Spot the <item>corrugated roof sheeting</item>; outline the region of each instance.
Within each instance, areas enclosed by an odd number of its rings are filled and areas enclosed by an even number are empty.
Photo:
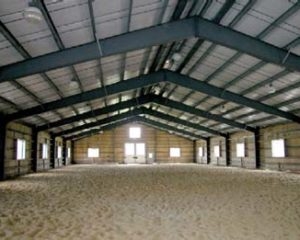
[[[297,100],[300,95],[300,73],[285,71],[285,68],[271,63],[267,63],[246,74],[252,68],[260,64],[261,60],[247,54],[242,54],[232,62],[232,57],[236,55],[238,51],[219,45],[215,45],[214,49],[207,53],[214,43],[204,40],[200,47],[183,68],[181,73],[201,81],[206,81],[213,85],[270,105],[279,107],[283,110],[288,112],[300,108],[300,104]],[[178,2],[177,0],[162,1],[158,0],[134,0],[132,9],[129,9],[129,0],[120,0],[102,1],[96,0],[92,2],[95,18],[95,26],[97,38],[106,38],[124,33],[128,30],[132,31],[170,21]],[[46,76],[52,81],[59,91],[46,82],[43,75],[38,74],[14,80],[20,85],[14,85],[8,82],[0,83],[0,96],[4,98],[0,103],[0,111],[6,113],[16,112],[17,108],[25,109],[56,100],[73,95],[81,93],[80,86],[74,82],[74,74],[68,66],[46,72]],[[97,59],[73,65],[85,92],[102,86],[101,81],[107,86],[122,81],[124,71],[124,80],[147,74],[155,59],[159,46],[152,47],[101,58],[101,62]],[[23,16],[23,10],[27,5],[27,1],[12,0],[2,0],[0,4],[0,19],[12,34],[28,52],[33,57],[56,51],[58,47],[46,22],[42,20],[41,24],[32,24],[26,21]],[[279,117],[269,120],[264,120],[271,115],[213,97],[209,97],[205,94],[171,84],[160,83],[164,97],[219,115],[242,122],[249,123],[254,122],[254,126],[262,126],[282,121]],[[89,9],[87,0],[61,1],[55,2],[50,0],[46,0],[45,3],[59,35],[66,48],[90,42],[94,40]],[[271,24],[294,5],[293,1],[270,0],[256,1],[256,3],[232,28],[243,33],[256,37]],[[59,109],[55,112],[48,112],[37,115],[51,122],[59,119],[58,112],[64,118],[74,116],[76,108],[79,114],[109,105],[128,100],[140,94],[140,88],[135,91],[129,91],[104,97],[90,101],[90,105],[86,102]],[[282,48],[300,36],[300,14],[298,12],[291,15],[276,26],[261,39]],[[161,46],[162,52],[156,70],[160,66],[175,71],[189,54],[198,39],[192,38],[186,40],[183,45],[176,49],[170,49],[172,43],[166,43]],[[231,132],[237,130],[224,124],[155,104],[146,104],[156,110],[187,121],[198,122],[206,126],[214,126],[217,130]],[[4,36],[0,34],[0,67],[5,65],[23,60],[21,55]],[[228,26],[249,1],[247,0],[238,0],[220,20],[220,24]],[[212,1],[207,11],[203,13],[203,17],[210,20],[214,19],[225,4],[225,0]],[[172,54],[179,50],[182,57],[180,61],[174,61],[168,66],[162,60],[171,60]],[[31,124],[40,125],[44,124],[43,120],[38,117],[28,117],[22,120]],[[300,54],[300,45],[295,45],[289,50],[293,53]],[[75,126],[96,120],[93,118],[75,123]],[[71,124],[53,130],[58,133],[62,129],[71,129]],[[125,109],[108,115],[112,115],[129,111]],[[220,110],[220,105],[225,105],[226,111]],[[188,7],[181,16],[187,16]],[[270,83],[275,90],[274,94],[270,88]],[[96,118],[101,119],[108,116],[104,115]],[[200,131],[198,134],[209,135]],[[6,103],[5,99],[13,103]],[[187,127],[187,131],[194,131]],[[26,88],[21,90],[18,86]],[[171,125],[179,127],[176,123]],[[16,103],[16,107],[11,106]]]

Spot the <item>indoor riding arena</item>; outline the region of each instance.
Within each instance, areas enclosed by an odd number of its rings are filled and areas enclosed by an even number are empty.
[[[0,239],[7,240],[142,240],[300,240],[300,2],[296,0],[0,0]]]

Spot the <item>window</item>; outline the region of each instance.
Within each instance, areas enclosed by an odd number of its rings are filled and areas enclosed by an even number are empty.
[[[285,144],[284,139],[278,139],[276,140],[272,140],[272,157],[285,157]]]
[[[129,130],[129,137],[132,138],[140,138],[141,136],[141,128],[139,127],[131,127]]]
[[[216,157],[220,157],[220,147],[221,146],[217,145],[215,146],[214,147],[214,156]]]
[[[67,158],[70,158],[71,156],[71,148],[69,146],[67,149]]]
[[[170,148],[170,157],[180,157],[181,153],[180,155],[180,148]]]
[[[145,144],[143,143],[136,143],[136,155],[141,156],[145,156]]]
[[[203,157],[204,153],[203,155],[203,147],[199,147],[198,149],[198,153],[199,157]]]
[[[88,157],[90,158],[95,157],[99,157],[99,148],[88,148]]]
[[[43,143],[42,146],[42,159],[47,159],[48,157],[48,144],[47,143]]]
[[[63,147],[59,146],[57,148],[57,158],[62,158],[62,148]]]
[[[145,143],[125,143],[125,156],[145,156]]]
[[[236,146],[236,151],[237,157],[245,157],[245,143],[237,143]]]
[[[134,143],[125,143],[125,155],[128,156],[133,156],[135,153],[135,148]]]
[[[26,141],[23,139],[17,139],[16,142],[16,159],[19,160],[24,160],[26,157]]]

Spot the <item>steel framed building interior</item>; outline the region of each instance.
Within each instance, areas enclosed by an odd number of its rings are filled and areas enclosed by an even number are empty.
[[[282,123],[299,123],[299,36],[299,3],[295,1],[279,1],[272,5],[269,1],[150,1],[115,1],[104,3],[95,1],[48,1],[1,1],[1,67],[0,71],[1,91],[1,179],[5,178],[5,139],[8,123],[17,122],[32,128],[31,141],[34,147],[30,151],[32,170],[37,171],[37,137],[39,132],[46,131],[52,136],[51,152],[55,151],[55,137],[62,137],[65,146],[65,141],[78,139],[132,121],[141,122],[193,140],[203,139],[208,142],[213,136],[222,136],[229,144],[230,134],[240,131],[252,133],[255,138],[255,168],[261,168],[260,128]],[[37,23],[27,22],[23,15],[28,4],[33,4],[41,10],[43,20]],[[226,165],[230,165],[230,157],[228,153]],[[54,165],[54,153],[50,162]]]
[[[300,172],[300,2],[296,0],[101,0],[0,0],[0,132],[0,179],[4,180],[22,175],[61,167],[74,163],[90,163],[85,150],[78,150],[82,144],[98,146],[92,141],[113,132],[115,140],[119,136],[115,129],[124,129],[133,124],[149,130],[156,129],[156,146],[166,139],[185,139],[191,154],[186,158],[159,159],[154,148],[154,162],[161,163],[179,162],[214,166],[218,165],[251,169]],[[272,140],[283,139],[286,153],[281,157],[272,156]],[[123,163],[123,155],[112,153],[97,159],[97,163]],[[16,160],[16,139],[26,139],[26,152],[23,160]],[[29,6],[39,9],[37,19],[26,19],[25,12]],[[236,156],[236,143],[245,143],[246,153],[243,158]],[[40,156],[43,143],[49,146],[47,160]],[[220,145],[220,156],[215,156],[214,145]],[[157,138],[157,134],[162,132],[166,135],[161,139]],[[57,155],[59,146],[62,150],[62,156]],[[112,148],[114,143],[105,141]],[[170,150],[168,144],[165,157]]]

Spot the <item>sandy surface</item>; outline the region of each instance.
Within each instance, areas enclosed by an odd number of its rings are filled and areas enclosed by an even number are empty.
[[[205,167],[197,165],[125,166],[98,166],[77,165],[44,173],[32,174],[10,181],[0,182],[0,239],[124,239],[173,239],[209,239],[226,240],[261,239],[300,240],[300,175],[283,173],[253,171],[230,168],[221,168]]]

